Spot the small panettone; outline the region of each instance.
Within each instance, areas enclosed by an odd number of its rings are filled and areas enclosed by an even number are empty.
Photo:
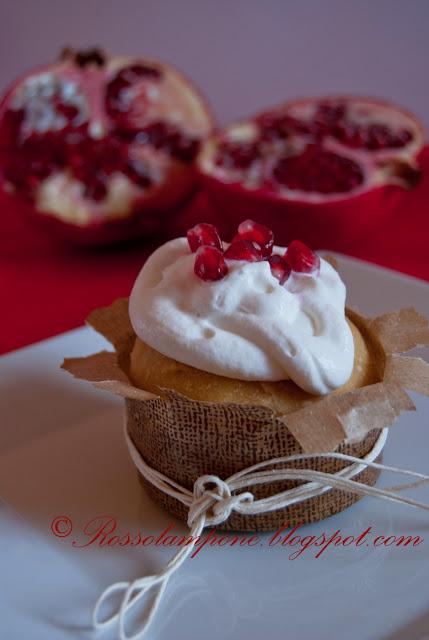
[[[428,365],[419,359],[397,355],[429,340],[427,321],[411,308],[369,320],[345,308],[345,287],[333,266],[299,242],[291,243],[287,250],[273,245],[272,235],[266,228],[246,220],[229,246],[221,242],[213,226],[201,224],[190,231],[187,239],[177,239],[164,244],[147,261],[137,279],[130,298],[116,301],[111,307],[94,311],[87,321],[114,344],[115,352],[68,360],[63,365],[69,372],[126,398],[126,429],[145,465],[191,493],[197,479],[208,474],[223,479],[263,461],[306,454],[288,463],[287,469],[309,469],[337,475],[351,463],[338,457],[313,456],[336,451],[362,460],[380,461],[386,429],[402,411],[415,408],[404,388],[429,393]],[[327,485],[309,497],[282,508],[251,515],[234,510],[217,528],[261,531],[321,520],[350,506],[360,495]],[[184,503],[141,475],[142,482],[151,496],[177,517],[186,519],[189,513]],[[303,481],[282,479],[249,487],[256,501],[296,487]],[[374,486],[380,470],[357,463],[353,481]]]

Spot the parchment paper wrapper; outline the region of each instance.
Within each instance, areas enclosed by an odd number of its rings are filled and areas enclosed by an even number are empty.
[[[374,348],[379,382],[342,394],[326,396],[308,406],[284,415],[276,415],[268,407],[204,402],[189,399],[170,389],[163,389],[161,397],[134,387],[128,377],[130,357],[135,338],[128,316],[128,299],[119,299],[109,307],[93,311],[87,322],[113,344],[115,352],[103,352],[84,358],[66,359],[62,367],[78,378],[88,380],[95,385],[125,398],[127,427],[132,440],[147,463],[181,485],[191,490],[196,479],[203,474],[214,474],[224,479],[230,475],[253,464],[278,457],[297,454],[337,451],[362,458],[372,449],[383,427],[390,426],[401,412],[416,409],[405,389],[410,389],[429,395],[429,364],[418,358],[405,357],[398,354],[429,343],[428,321],[411,308],[367,320],[349,309],[346,313]],[[330,490],[321,495],[267,514],[246,516],[233,512],[226,522],[216,528],[239,530],[275,530],[286,524],[292,525],[318,521],[345,509],[357,500],[359,496],[338,490]],[[174,498],[165,495],[140,477],[149,494],[175,516],[186,520],[186,508]],[[293,467],[312,468],[326,472],[336,472],[347,464],[335,459],[314,458],[293,463]],[[258,499],[296,486],[300,482],[284,481],[250,488]],[[380,472],[367,469],[353,478],[362,483],[374,485]]]

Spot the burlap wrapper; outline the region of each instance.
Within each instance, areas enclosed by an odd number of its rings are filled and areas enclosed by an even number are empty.
[[[429,365],[421,359],[398,355],[415,347],[429,344],[428,321],[413,309],[405,309],[369,320],[348,309],[347,315],[374,346],[379,382],[343,394],[326,396],[308,406],[284,415],[276,415],[267,407],[203,402],[189,399],[170,389],[163,389],[161,397],[135,387],[128,378],[130,355],[136,338],[128,318],[128,299],[119,299],[109,307],[93,311],[87,322],[110,341],[115,348],[115,352],[103,352],[84,358],[66,359],[62,367],[77,377],[125,398],[127,429],[135,445],[147,463],[181,485],[191,490],[196,479],[203,474],[214,474],[223,479],[253,464],[274,458],[303,453],[316,453],[336,451],[363,458],[373,447],[383,427],[390,426],[401,412],[416,409],[405,388],[429,395]],[[279,510],[260,515],[245,516],[235,512],[217,529],[259,531],[276,530],[285,524],[292,525],[318,521],[343,510],[359,499],[357,495],[338,490],[330,490],[321,495]],[[177,517],[186,520],[186,508],[176,499],[164,494],[140,477],[141,481],[152,498]],[[299,468],[312,468],[326,472],[336,472],[346,465],[335,459],[315,458],[295,462],[292,466]],[[251,487],[255,497],[266,497],[300,484],[292,480]],[[374,485],[380,472],[367,468],[353,479],[368,485]]]

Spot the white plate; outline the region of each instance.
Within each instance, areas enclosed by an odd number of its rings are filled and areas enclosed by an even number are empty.
[[[96,597],[111,581],[132,579],[161,568],[175,549],[158,547],[73,547],[72,539],[84,544],[83,525],[100,514],[115,516],[119,534],[143,532],[158,535],[171,522],[178,536],[188,531],[142,494],[122,437],[122,402],[58,370],[63,356],[87,355],[107,345],[89,329],[82,328],[3,357],[0,362],[2,428],[0,432],[0,544],[0,637],[9,640],[54,640],[100,637],[90,630],[90,613]],[[429,637],[429,515],[412,508],[365,498],[347,511],[321,523],[305,527],[305,535],[333,534],[339,528],[343,535],[357,535],[370,526],[374,535],[420,535],[424,542],[413,548],[352,547],[330,548],[317,560],[311,548],[294,561],[287,558],[296,549],[268,545],[270,534],[262,535],[260,546],[205,548],[172,578],[148,637],[157,640],[227,639],[242,640],[276,639],[421,640]],[[419,281],[349,259],[339,258],[342,273],[349,286],[349,303],[370,315],[412,305],[429,315],[429,286]],[[418,412],[403,415],[392,429],[385,451],[385,463],[429,473],[428,399],[413,394]],[[59,539],[51,531],[51,521],[58,515],[68,515],[74,524],[71,536]],[[412,496],[429,502],[429,487],[420,487]],[[381,484],[390,485],[404,480],[384,473]],[[101,636],[107,640],[116,637],[114,629]]]

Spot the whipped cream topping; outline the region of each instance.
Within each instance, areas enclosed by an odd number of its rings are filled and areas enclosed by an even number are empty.
[[[343,385],[351,377],[354,361],[354,343],[351,331],[345,317],[345,287],[338,274],[329,263],[321,258],[320,272],[309,274],[292,272],[283,287],[271,273],[269,263],[228,260],[229,274],[217,282],[205,282],[194,274],[195,254],[191,254],[186,238],[178,238],[163,245],[150,256],[137,278],[130,297],[129,310],[131,322],[137,337],[164,355],[206,372],[241,380],[266,381],[293,380],[299,387],[313,394],[325,394]],[[273,253],[284,254],[285,248],[275,247]]]

